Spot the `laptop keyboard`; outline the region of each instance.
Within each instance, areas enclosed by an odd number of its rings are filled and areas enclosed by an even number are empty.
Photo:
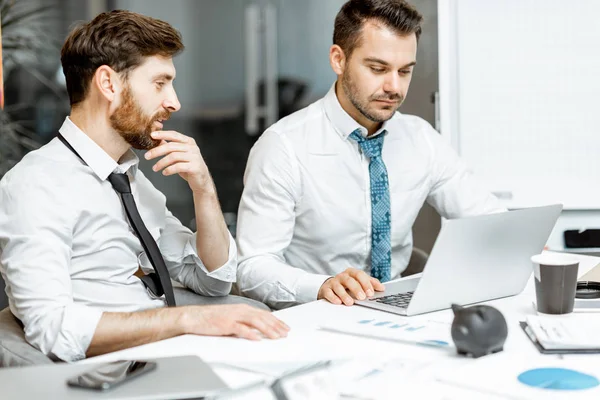
[[[413,295],[414,291],[410,291],[412,292],[408,292],[390,295],[370,300],[373,301],[388,305],[394,306],[402,308],[407,308],[411,299]]]

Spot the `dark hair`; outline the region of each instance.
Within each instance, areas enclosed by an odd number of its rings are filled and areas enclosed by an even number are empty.
[[[167,22],[128,11],[117,10],[100,14],[90,22],[80,25],[70,32],[61,50],[61,62],[66,81],[67,89],[72,106],[84,100],[94,73],[101,65],[107,65],[116,71],[125,75],[134,68],[142,64],[144,57],[158,55],[166,57],[173,57],[182,51],[184,47],[180,33]]]
[[[414,7],[403,0],[350,0],[343,5],[336,17],[334,26],[333,43],[340,46],[345,53],[346,57],[350,57],[354,49],[359,46],[363,25],[368,20],[374,20],[383,24],[391,28],[401,35],[409,35],[414,33],[418,41],[421,31],[421,25],[423,17]]]

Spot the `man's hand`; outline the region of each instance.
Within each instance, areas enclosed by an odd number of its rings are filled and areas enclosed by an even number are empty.
[[[257,341],[263,337],[274,339],[287,336],[289,327],[269,312],[246,305],[211,305],[209,306],[187,306],[158,308],[135,312],[104,312],[97,326],[90,344],[85,354],[89,357],[104,354],[185,334],[209,335],[218,336],[234,336]]]
[[[318,295],[318,299],[325,299],[334,304],[344,304],[348,306],[355,304],[353,299],[363,300],[374,295],[374,291],[384,291],[384,285],[377,279],[369,276],[363,271],[353,268],[348,269],[332,278],[325,281],[319,290]]]
[[[163,156],[153,167],[153,171],[157,172],[162,170],[163,175],[167,176],[178,174],[187,181],[194,193],[199,191],[210,192],[214,191],[214,186],[207,167],[199,149],[194,139],[175,131],[156,131],[152,133],[152,139],[161,140],[161,144],[155,148],[146,152],[145,157],[148,161]]]
[[[270,339],[275,339],[286,337],[289,327],[270,313],[270,312],[246,305],[212,305],[210,306],[188,306],[184,315],[184,332],[190,334],[217,336],[234,336],[251,340],[261,340],[261,334]]]

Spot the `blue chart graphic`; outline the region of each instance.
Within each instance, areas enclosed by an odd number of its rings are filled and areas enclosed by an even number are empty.
[[[525,371],[518,376],[518,380],[522,383],[529,386],[539,388],[557,390],[581,390],[593,388],[599,386],[600,382],[596,377],[579,372],[571,369],[553,368],[541,368]]]
[[[427,329],[427,325],[414,325],[407,323],[395,323],[391,321],[379,321],[374,319],[358,320],[357,322],[361,325],[371,327],[384,329],[389,330],[394,330],[397,332],[414,332],[419,331],[423,329]],[[433,339],[431,340],[422,340],[417,343],[426,346],[441,347],[445,347],[450,345],[447,341]],[[405,337],[408,339],[410,337]]]

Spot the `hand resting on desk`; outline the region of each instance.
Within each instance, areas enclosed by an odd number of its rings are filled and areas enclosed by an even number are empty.
[[[191,334],[217,336],[234,336],[251,340],[260,340],[262,336],[271,339],[278,339],[286,336],[289,330],[288,326],[269,312],[252,307],[248,305],[241,304],[233,305],[192,306],[187,316],[187,321],[184,321],[184,332]]]
[[[343,272],[325,281],[319,290],[318,295],[318,299],[325,299],[334,304],[343,304],[349,306],[354,304],[354,299],[363,300],[374,295],[375,291],[383,292],[385,288],[383,284],[377,279],[370,276],[363,271],[353,268],[348,268]]]
[[[185,334],[191,334],[213,336],[233,336],[253,340],[259,340],[263,337],[275,339],[287,336],[289,327],[269,312],[246,305],[221,305],[189,306],[160,308],[128,313],[122,312],[104,312],[97,327],[89,347],[86,353],[88,357],[103,354],[165,339]]]

